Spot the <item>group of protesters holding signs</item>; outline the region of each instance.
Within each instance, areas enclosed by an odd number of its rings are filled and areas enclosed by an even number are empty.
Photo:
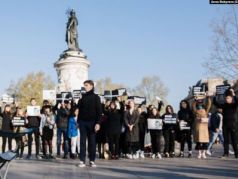
[[[171,105],[164,105],[163,101],[157,97],[157,105],[146,105],[146,98],[137,96],[127,96],[126,89],[119,89],[111,91],[105,91],[105,95],[99,95],[95,94],[93,81],[89,80],[84,82],[84,88],[80,90],[76,90],[72,93],[67,92],[56,95],[53,91],[49,95],[56,96],[56,105],[51,104],[45,99],[42,107],[38,106],[36,100],[32,98],[29,105],[25,111],[19,106],[13,109],[11,105],[5,105],[1,114],[2,120],[2,131],[9,131],[16,132],[26,128],[34,128],[34,132],[25,136],[15,139],[20,145],[17,155],[21,160],[24,156],[24,146],[28,147],[27,159],[32,159],[32,143],[34,134],[36,155],[36,159],[54,159],[63,157],[65,159],[71,158],[74,159],[79,158],[79,167],[86,167],[86,154],[88,151],[89,165],[96,168],[95,160],[98,153],[98,158],[117,160],[122,157],[135,160],[141,158],[149,157],[154,158],[185,157],[185,143],[188,147],[188,153],[186,157],[193,158],[193,143],[197,144],[194,149],[198,151],[197,159],[207,158],[207,155],[212,155],[212,147],[218,137],[220,142],[224,147],[224,155],[221,157],[229,157],[229,150],[230,138],[234,150],[235,158],[238,158],[236,124],[236,110],[238,106],[238,100],[234,92],[229,85],[225,85],[217,86],[216,95],[212,97],[207,95],[206,85],[193,87],[193,98],[180,101],[180,110],[176,113]],[[8,139],[8,145],[10,151],[12,147],[12,137],[3,137],[2,152],[5,152],[6,144]],[[53,139],[55,130],[57,134],[56,145],[56,156],[53,151]],[[175,153],[175,141],[180,142],[180,153]],[[211,110],[212,103],[215,109]],[[60,155],[63,150],[63,156]]]

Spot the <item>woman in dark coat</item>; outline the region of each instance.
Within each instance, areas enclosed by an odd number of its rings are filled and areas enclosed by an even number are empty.
[[[12,125],[12,118],[11,109],[10,105],[6,105],[4,109],[4,111],[2,115],[3,120],[2,123],[2,131],[7,132],[11,132],[13,130]],[[2,143],[2,151],[4,154],[5,150],[7,141],[8,139],[8,149],[11,150],[12,150],[12,138],[10,137],[4,137],[6,136],[2,137],[3,142]]]
[[[115,102],[111,102],[110,105],[109,111],[107,113],[107,118],[108,116],[107,123],[107,132],[109,144],[109,150],[111,155],[111,159],[119,159],[119,144],[121,129],[121,115],[117,109],[116,110],[116,106]],[[114,146],[115,144],[115,148]]]
[[[151,141],[152,145],[152,152],[153,152],[152,157],[154,160],[157,156],[157,158],[161,159],[162,157],[160,153],[161,151],[161,139],[163,134],[162,131],[162,127],[161,130],[157,129],[150,130]],[[152,112],[150,116],[148,117],[151,119],[160,119],[162,122],[162,118],[161,120],[160,115],[158,109],[154,107],[152,110]]]
[[[192,111],[190,108],[188,101],[184,100],[183,99],[180,103],[180,109],[178,113],[178,120],[180,124],[180,134],[181,148],[180,157],[184,157],[184,150],[185,142],[187,143],[188,147],[189,153],[188,157],[190,158],[192,155],[192,137],[191,139],[192,133],[192,128],[194,120],[194,116]]]
[[[133,101],[129,101],[128,106],[129,107],[125,113],[124,118],[126,128],[127,126],[126,135],[126,141],[128,144],[128,148],[129,152],[128,157],[130,159],[138,159],[139,157],[140,156],[136,155],[137,148],[139,141],[139,124],[138,126],[139,120],[139,114],[137,110],[135,109],[135,105]]]
[[[177,126],[177,115],[175,114],[173,109],[171,105],[167,105],[166,108],[166,112],[162,117],[164,125],[163,124],[163,129],[165,144],[165,150],[164,148],[165,157],[174,157],[175,155],[174,149],[175,145],[175,141]]]

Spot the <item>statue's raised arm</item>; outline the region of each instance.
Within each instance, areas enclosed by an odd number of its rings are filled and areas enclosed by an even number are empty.
[[[78,34],[77,30],[78,22],[75,11],[73,10],[71,10],[70,13],[70,15],[68,19],[66,33],[66,41],[68,45],[69,50],[79,50],[78,39]]]

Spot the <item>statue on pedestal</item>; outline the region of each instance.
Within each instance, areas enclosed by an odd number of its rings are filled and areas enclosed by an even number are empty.
[[[73,10],[71,10],[69,14],[68,23],[67,21],[66,37],[66,41],[68,45],[68,49],[71,50],[81,50],[79,49],[78,40],[78,34],[77,30],[78,22],[75,11]]]

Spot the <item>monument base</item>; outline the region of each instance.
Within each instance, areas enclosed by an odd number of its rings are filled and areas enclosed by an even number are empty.
[[[90,64],[89,60],[88,60],[86,55],[80,50],[66,50],[61,54],[59,60],[53,65],[56,69],[58,76],[58,80],[57,93],[66,92],[68,92],[81,89],[82,86],[83,88],[83,82],[88,79],[88,71]]]

